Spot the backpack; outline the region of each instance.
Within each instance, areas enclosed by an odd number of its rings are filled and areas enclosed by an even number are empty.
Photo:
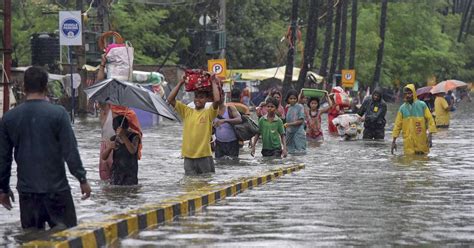
[[[245,141],[249,140],[257,134],[259,133],[259,128],[257,123],[252,119],[251,119],[249,115],[241,114],[242,122],[238,124],[232,124],[233,127],[236,135],[239,140]],[[230,110],[228,109],[230,118],[233,118]]]

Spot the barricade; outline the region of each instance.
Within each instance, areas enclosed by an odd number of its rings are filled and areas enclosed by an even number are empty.
[[[69,248],[88,248],[108,246],[115,243],[120,238],[125,238],[147,228],[153,227],[170,222],[181,216],[189,216],[202,209],[203,207],[211,205],[230,196],[234,196],[248,189],[264,184],[284,175],[303,169],[305,166],[302,164],[289,167],[272,170],[264,175],[235,180],[229,183],[204,187],[189,193],[165,200],[159,203],[145,205],[141,208],[112,216],[102,221],[81,223],[77,226],[51,235],[41,240],[36,240],[23,244],[23,247],[46,247]]]

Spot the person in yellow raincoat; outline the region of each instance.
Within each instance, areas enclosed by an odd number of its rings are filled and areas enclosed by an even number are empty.
[[[444,93],[438,93],[440,94],[436,94],[436,96],[434,104],[434,110],[436,127],[439,128],[447,128],[449,127],[450,119],[450,114],[449,112],[452,106],[452,105],[448,104],[444,96]]]
[[[436,128],[434,120],[429,109],[425,103],[417,99],[415,87],[413,84],[409,84],[403,89],[405,103],[401,105],[397,114],[392,135],[393,139],[391,150],[392,154],[397,149],[396,140],[402,130],[404,145],[404,155],[413,154],[428,154],[431,146],[431,135],[436,132]],[[426,133],[428,128],[429,134]]]

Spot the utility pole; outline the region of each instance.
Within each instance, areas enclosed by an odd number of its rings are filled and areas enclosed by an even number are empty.
[[[12,51],[11,36],[11,0],[4,0],[4,13],[3,41],[4,45],[3,52],[4,60],[3,64],[4,68],[3,75],[3,83],[4,81],[3,88],[4,92],[3,99],[3,111],[4,115],[9,109],[10,101],[9,93],[10,93],[9,87],[9,83],[11,78],[11,68],[12,60],[11,55]]]
[[[82,45],[75,48],[77,59],[77,66],[76,70],[81,77],[81,83],[78,89],[78,113],[83,112],[87,112],[87,103],[88,105],[87,97],[83,90],[87,81],[86,76],[87,78],[87,72],[81,68],[86,64],[85,43],[84,27],[85,27],[83,14],[81,17],[81,21],[82,25],[81,29],[82,35]],[[76,0],[76,10],[83,12],[83,0]],[[73,73],[71,70],[71,74]]]
[[[109,15],[107,3],[105,0],[97,0],[98,2],[98,8],[97,10],[98,18],[102,23],[102,32],[110,31],[109,30]]]
[[[225,40],[226,34],[225,24],[226,20],[226,0],[220,0],[219,5],[220,5],[219,22],[219,28],[221,33],[222,31],[222,34]],[[225,49],[225,45],[221,50],[219,58],[224,59],[225,59],[226,47]],[[219,40],[220,42],[220,39]]]
[[[294,57],[296,45],[296,38],[297,24],[298,12],[299,0],[293,0],[292,3],[292,13],[291,17],[290,36],[289,49],[287,55],[287,59],[286,66],[285,75],[283,83],[283,94],[286,94],[287,92],[290,88],[294,88],[292,85],[292,81]]]

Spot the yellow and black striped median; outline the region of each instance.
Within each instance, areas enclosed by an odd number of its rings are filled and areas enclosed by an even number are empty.
[[[172,221],[177,217],[191,215],[196,211],[200,211],[202,207],[211,205],[218,201],[230,196],[234,196],[239,193],[249,189],[273,180],[277,178],[304,168],[304,165],[297,165],[289,167],[273,170],[266,174],[256,177],[242,179],[223,185],[216,185],[202,188],[187,194],[164,200],[158,204],[146,205],[139,209],[116,215],[99,222],[92,222],[82,223],[75,227],[51,235],[41,240],[36,240],[23,244],[24,247],[58,247],[71,248],[82,247],[86,248],[107,246],[114,243],[120,238],[124,238],[150,227]]]

